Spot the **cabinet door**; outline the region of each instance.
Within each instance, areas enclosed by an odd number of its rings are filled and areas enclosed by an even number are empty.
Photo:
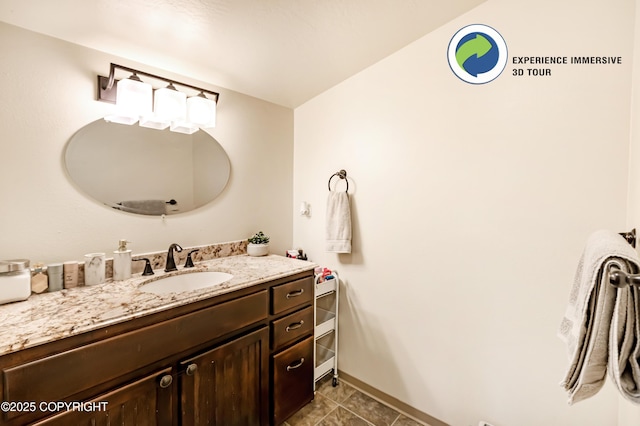
[[[265,327],[180,363],[181,424],[193,426],[204,425],[235,426],[264,425],[268,423],[268,394],[269,390],[268,375],[268,329]]]
[[[313,350],[314,338],[310,337],[273,356],[273,420],[276,425],[282,424],[285,420],[314,398],[314,373]]]
[[[133,426],[154,425],[163,426],[172,424],[172,398],[174,385],[171,369],[168,368],[121,387],[81,405],[80,410],[65,411],[34,424],[40,426],[91,426],[112,425]],[[50,410],[55,407],[43,407]]]

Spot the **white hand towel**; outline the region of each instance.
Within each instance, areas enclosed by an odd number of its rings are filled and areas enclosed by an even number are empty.
[[[634,249],[618,234],[605,230],[595,232],[589,237],[577,269],[567,308],[558,333],[560,338],[566,342],[570,363],[566,375],[561,384],[569,394],[569,405],[595,395],[605,383],[607,366],[610,359],[619,360],[617,343],[620,338],[615,338],[620,332],[616,325],[612,327],[612,323],[622,324],[621,320],[613,320],[614,307],[617,315],[622,316],[622,312],[626,312],[627,302],[625,296],[616,301],[617,289],[609,283],[608,271],[612,264],[624,271],[631,270],[636,272],[640,262]],[[625,364],[629,356],[621,354]],[[616,352],[616,356],[610,357],[610,350]],[[620,374],[614,381],[620,382]],[[614,343],[609,345],[610,337]]]
[[[327,200],[326,219],[326,252],[351,253],[351,239],[352,235],[351,228],[351,219],[349,197],[347,191],[329,191],[329,195]]]

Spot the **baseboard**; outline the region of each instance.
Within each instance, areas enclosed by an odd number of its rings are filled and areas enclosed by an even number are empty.
[[[401,413],[420,421],[424,422],[432,426],[451,426],[446,423],[403,402],[394,397],[389,395],[346,373],[340,370],[339,371],[339,379],[344,381],[368,395],[396,409]]]

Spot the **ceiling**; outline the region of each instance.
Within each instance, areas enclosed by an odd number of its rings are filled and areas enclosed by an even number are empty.
[[[189,77],[289,107],[294,108],[428,33],[479,4],[485,0],[155,0],[0,0],[0,21]]]

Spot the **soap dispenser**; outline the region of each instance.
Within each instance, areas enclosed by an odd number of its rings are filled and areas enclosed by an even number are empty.
[[[126,280],[131,278],[131,271],[132,259],[131,250],[127,249],[127,244],[129,241],[122,239],[119,242],[119,246],[118,250],[114,251],[113,266],[113,275],[114,281],[119,281]]]

